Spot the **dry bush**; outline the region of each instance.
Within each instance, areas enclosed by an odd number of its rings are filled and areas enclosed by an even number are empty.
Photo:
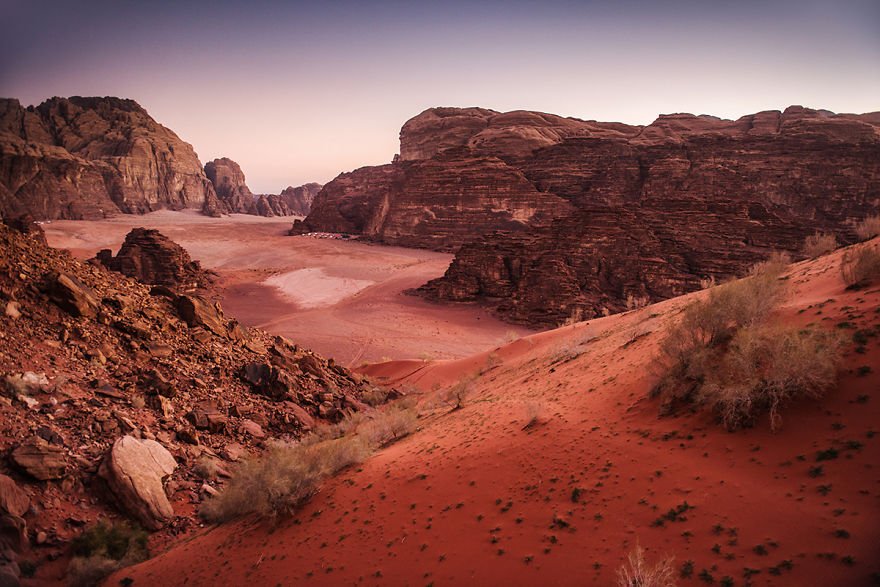
[[[795,328],[769,327],[762,324],[784,295],[783,283],[779,278],[785,266],[781,259],[768,261],[757,267],[748,278],[713,288],[705,300],[695,302],[686,308],[679,323],[670,329],[661,346],[661,363],[666,370],[652,393],[662,398],[662,411],[669,412],[681,405],[707,406],[717,413],[725,427],[732,430],[753,424],[758,415],[769,412],[772,428],[776,430],[780,421],[779,410],[786,402],[802,397],[819,397],[834,385],[841,354],[841,346],[837,335],[822,331],[806,331]]]
[[[769,413],[771,429],[776,430],[781,422],[780,409],[788,402],[802,398],[820,398],[835,385],[842,352],[841,340],[837,333],[820,330],[803,330],[791,327],[758,325],[739,330],[718,360],[707,364],[697,398],[697,402],[708,406],[717,413],[726,429],[733,430],[752,425],[760,414]]]
[[[209,480],[216,479],[221,467],[220,461],[216,458],[208,456],[201,456],[196,461],[193,468],[193,473],[198,477],[204,480]]]
[[[677,583],[675,578],[674,559],[670,557],[665,558],[652,565],[647,562],[644,555],[644,550],[637,544],[635,548],[628,556],[627,562],[618,569],[618,578],[617,583],[618,587],[675,587]]]
[[[249,514],[272,518],[288,514],[317,491],[322,481],[347,467],[364,461],[373,451],[413,432],[417,424],[417,413],[415,403],[401,400],[383,410],[377,410],[369,414],[358,412],[336,424],[324,427],[297,443],[274,443],[261,456],[246,460],[239,465],[227,487],[216,497],[206,502],[199,512],[206,520],[218,522]]]
[[[100,555],[88,557],[73,557],[68,565],[66,578],[67,584],[71,587],[93,587],[100,584],[102,580],[120,568],[121,568],[120,562]]]
[[[365,420],[357,429],[357,434],[365,438],[370,446],[380,447],[385,446],[412,433],[417,428],[417,415],[415,409],[390,409],[379,413],[373,418]]]
[[[390,392],[386,389],[379,387],[373,387],[373,388],[363,393],[360,398],[363,402],[370,406],[375,407],[380,405],[386,403]]]
[[[524,408],[526,419],[526,423],[523,427],[523,430],[529,429],[539,425],[546,420],[546,404],[540,401],[533,400],[524,403]]]
[[[817,232],[813,235],[806,238],[802,248],[802,253],[808,258],[813,259],[826,254],[834,250],[838,247],[838,243],[836,237],[831,234]]]
[[[364,461],[371,451],[364,438],[355,435],[347,437],[324,440],[310,438],[295,444],[278,443],[272,444],[262,456],[246,460],[240,464],[226,488],[216,497],[206,502],[199,512],[206,520],[218,522],[249,514],[272,518],[289,513],[315,492],[323,479],[347,466]]]
[[[755,267],[749,277],[712,288],[705,299],[694,302],[685,308],[681,321],[670,330],[662,345],[662,352],[668,360],[681,367],[686,367],[694,355],[699,355],[701,349],[712,347],[729,340],[737,329],[760,322],[778,305],[784,295],[784,284],[779,278],[786,265],[776,259],[772,259]]]
[[[584,310],[580,307],[576,307],[571,310],[569,316],[559,324],[560,327],[569,326],[583,321]]]
[[[472,379],[463,379],[448,388],[442,395],[442,402],[451,407],[453,411],[461,409],[472,391]]]
[[[630,311],[642,308],[646,306],[650,303],[649,297],[645,296],[633,296],[632,294],[628,294],[626,300],[626,307],[627,311]]]
[[[871,243],[867,243],[855,247],[845,253],[841,262],[841,272],[844,282],[850,287],[858,287],[880,279],[880,246]]]
[[[855,232],[860,240],[867,240],[879,235],[880,235],[880,215],[875,215],[866,218],[855,225]]]

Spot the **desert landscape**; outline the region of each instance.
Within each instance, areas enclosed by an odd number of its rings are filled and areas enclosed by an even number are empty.
[[[859,0],[714,4],[633,2],[247,3],[233,1],[171,5],[67,3],[14,4],[0,26],[0,317],[0,586],[587,585],[625,587],[880,586],[880,111],[878,7]]]

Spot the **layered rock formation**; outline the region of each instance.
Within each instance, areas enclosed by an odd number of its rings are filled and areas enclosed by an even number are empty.
[[[16,99],[0,99],[0,215],[10,217],[28,213],[39,219],[84,219],[99,218],[117,213],[143,213],[158,209],[200,208],[214,196],[213,187],[204,174],[193,148],[170,130],[154,121],[145,110],[134,101],[108,97],[102,98],[71,97],[50,99],[36,107],[23,108]]]
[[[209,278],[198,262],[192,260],[186,250],[154,229],[134,228],[128,234],[115,258],[111,250],[105,249],[99,252],[96,259],[107,268],[147,284],[167,286],[182,291],[190,291],[207,285]]]
[[[657,300],[695,289],[703,278],[732,276],[775,250],[798,251],[805,237],[817,230],[834,231],[842,242],[852,242],[851,224],[880,208],[880,114],[846,115],[793,107],[743,117],[735,121],[685,114],[665,115],[646,127],[584,121],[531,112],[496,113],[490,110],[441,108],[428,110],[406,123],[401,132],[401,157],[393,163],[342,174],[324,188],[306,219],[293,227],[292,234],[313,231],[352,232],[385,243],[459,251],[446,275],[419,290],[434,299],[487,301],[509,320],[540,325],[554,324],[577,311],[586,317],[625,309],[627,298]]]

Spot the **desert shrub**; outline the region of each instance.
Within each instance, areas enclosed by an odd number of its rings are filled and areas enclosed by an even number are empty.
[[[689,363],[700,358],[703,349],[711,348],[729,340],[737,329],[760,322],[778,305],[784,294],[783,283],[779,278],[786,265],[774,258],[755,267],[747,278],[711,288],[705,299],[694,302],[685,308],[681,321],[669,331],[662,344],[662,353],[678,367],[687,370]]]
[[[867,240],[879,235],[880,235],[880,215],[873,215],[875,216],[870,216],[859,222],[855,226],[856,235],[862,240]]]
[[[373,407],[386,403],[390,392],[386,389],[381,387],[375,387],[363,393],[360,399],[365,403]]]
[[[864,285],[876,280],[880,279],[880,246],[871,243],[856,246],[845,253],[841,262],[841,273],[844,281],[848,286],[853,287]]]
[[[105,522],[100,523],[82,533],[71,542],[71,552],[73,556],[68,567],[68,583],[75,587],[84,587],[98,584],[103,578],[121,568],[143,561],[149,556],[146,531],[124,522],[109,524]]]
[[[199,512],[206,520],[218,522],[249,514],[270,518],[276,518],[290,513],[315,493],[326,478],[347,467],[364,461],[373,451],[413,432],[417,424],[417,413],[414,403],[401,400],[381,411],[377,410],[369,414],[360,412],[334,425],[324,427],[297,443],[273,443],[262,455],[246,460],[237,467],[227,487],[216,497],[206,502]]]
[[[216,458],[208,456],[200,456],[195,462],[193,469],[193,473],[200,478],[206,480],[216,479],[221,468],[220,461]]]
[[[274,518],[291,512],[316,491],[321,481],[345,467],[363,460],[369,455],[369,449],[363,438],[355,436],[323,440],[310,438],[294,444],[274,443],[261,456],[248,459],[239,465],[228,485],[218,496],[207,501],[199,513],[208,521],[223,521],[248,514]]]
[[[524,408],[526,419],[526,423],[523,427],[524,430],[535,427],[545,421],[546,417],[546,406],[543,402],[532,400],[524,403]]]
[[[804,242],[802,249],[803,254],[807,257],[813,259],[828,253],[836,249],[838,245],[836,237],[831,234],[817,232],[813,235],[807,237]]]
[[[661,364],[665,371],[652,393],[661,397],[663,412],[670,412],[682,405],[711,408],[729,430],[751,425],[760,414],[769,413],[773,430],[779,425],[779,409],[788,401],[803,397],[818,397],[834,385],[841,354],[840,338],[834,333],[762,325],[784,294],[783,282],[779,278],[785,266],[782,259],[772,259],[755,268],[748,278],[713,288],[705,299],[687,306],[679,323],[670,329],[661,344]]]
[[[400,439],[412,433],[417,428],[417,415],[415,409],[398,408],[396,407],[377,414],[373,418],[365,420],[357,429],[357,434],[362,435],[371,446],[381,447]]]
[[[442,401],[453,409],[451,410],[458,410],[462,408],[472,390],[472,380],[466,378],[449,387],[442,395]]]
[[[781,421],[780,410],[786,403],[802,398],[819,398],[834,386],[842,352],[841,339],[837,333],[819,330],[803,330],[789,327],[757,325],[739,330],[716,362],[707,365],[698,393],[697,402],[708,406],[717,413],[725,427],[730,430],[752,425],[760,414],[769,413],[771,428],[775,430]]]
[[[670,557],[665,558],[652,565],[646,561],[643,550],[638,544],[633,551],[629,553],[626,563],[618,569],[618,578],[617,583],[618,587],[675,587],[676,583],[674,564],[674,559]]]

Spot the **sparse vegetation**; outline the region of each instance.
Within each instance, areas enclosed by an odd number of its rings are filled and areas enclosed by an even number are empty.
[[[121,568],[143,561],[149,556],[146,531],[124,522],[120,523],[99,522],[71,541],[71,552],[73,556],[68,567],[68,583],[75,587],[84,587],[98,584],[103,578]]]
[[[674,559],[670,557],[663,558],[652,565],[645,558],[644,550],[638,543],[634,550],[629,553],[626,563],[618,569],[618,587],[673,587],[677,584],[675,576]]]
[[[841,272],[844,282],[851,288],[860,287],[880,279],[880,245],[873,243],[859,244],[845,253],[841,262]]]
[[[875,216],[870,216],[859,222],[855,226],[855,232],[859,239],[864,241],[880,235],[880,215],[873,215]]]
[[[764,325],[765,320],[784,295],[783,283],[780,279],[786,261],[785,257],[777,256],[755,267],[748,278],[713,288],[705,300],[693,303],[684,310],[682,320],[669,331],[661,346],[662,358],[668,369],[652,393],[661,397],[664,411],[669,413],[681,405],[705,406],[713,410],[728,430],[752,425],[759,415],[769,412],[771,428],[776,429],[781,421],[780,410],[786,402],[802,397],[819,397],[834,385],[842,349],[839,335],[830,332]]]
[[[244,461],[238,468],[227,487],[216,497],[206,502],[199,514],[208,520],[218,522],[249,514],[272,518],[290,513],[313,494],[324,479],[349,466],[363,461],[375,450],[409,434],[416,428],[417,417],[414,406],[400,403],[369,415],[360,415],[316,433],[296,443],[273,443],[262,456]]]
[[[451,407],[453,411],[462,409],[466,400],[472,391],[472,379],[465,378],[450,387],[443,393],[442,399],[444,403]]]
[[[802,248],[802,253],[808,258],[814,259],[818,257],[826,254],[836,249],[838,245],[836,237],[833,234],[817,233],[806,238]]]

